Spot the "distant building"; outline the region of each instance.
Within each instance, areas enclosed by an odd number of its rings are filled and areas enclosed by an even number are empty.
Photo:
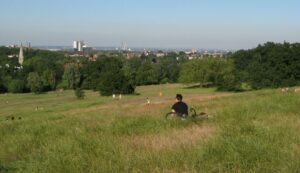
[[[166,55],[163,53],[156,53],[156,57],[161,58],[159,57],[164,57]]]
[[[10,48],[17,48],[19,46],[15,44],[16,45],[8,45],[5,47]]]
[[[126,42],[122,42],[121,46],[121,50],[124,51],[128,51],[127,43]]]
[[[83,50],[83,46],[85,45],[83,41],[79,41],[78,44],[78,50],[77,48],[78,52],[82,52]]]
[[[73,44],[74,53],[75,52],[77,52],[78,48],[78,41],[74,41]]]
[[[83,49],[83,54],[85,55],[89,55],[93,53],[93,51],[92,47],[87,47],[89,46],[84,45],[82,49]]]
[[[93,53],[93,49],[92,47],[88,47],[84,42],[85,41],[80,40],[82,41],[74,41],[73,43],[73,47],[74,53],[76,53],[80,55],[88,55]]]
[[[75,41],[74,40],[73,45],[74,52],[83,52],[83,48],[85,45],[84,41]]]
[[[196,54],[197,52],[197,48],[196,50],[195,48],[191,50],[192,55],[193,54]]]

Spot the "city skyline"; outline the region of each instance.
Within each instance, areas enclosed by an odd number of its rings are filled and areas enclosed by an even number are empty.
[[[166,0],[164,1],[154,0],[150,2],[141,2],[137,0],[129,0],[95,1],[97,0],[82,1],[76,0],[71,2],[67,1],[62,2],[57,0],[50,1],[44,0],[29,0],[27,1],[12,0],[2,2],[2,9],[0,13],[1,26],[0,31],[0,45],[17,44],[28,41],[34,45],[61,46],[67,46],[71,45],[73,41],[78,39],[86,41],[89,46],[110,47],[119,47],[122,42],[126,42],[129,47],[162,48],[192,48],[215,49],[246,49],[255,47],[259,44],[269,41],[278,42],[300,42],[300,23],[296,21],[300,15],[299,7],[300,3],[295,0],[280,1],[278,0],[265,0],[263,3],[257,0],[242,2],[235,0],[229,0],[225,2],[220,0],[206,1],[186,0],[188,1],[176,0]]]

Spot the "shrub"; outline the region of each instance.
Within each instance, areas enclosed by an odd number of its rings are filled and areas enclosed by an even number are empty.
[[[39,75],[39,74],[35,72],[31,72],[31,74],[30,72],[27,79],[28,83],[27,81],[27,86],[29,87],[31,92],[38,93],[42,92],[43,90],[43,84],[42,79]]]
[[[79,88],[78,87],[75,91],[75,96],[76,94],[77,99],[81,100],[85,98],[85,93],[83,89]]]
[[[64,89],[64,90],[68,89],[68,84],[66,80],[62,80],[57,86],[56,88],[59,89]]]
[[[9,84],[8,87],[8,91],[12,93],[23,93],[26,89],[26,85],[24,81],[18,79],[14,79],[16,80],[12,80]]]
[[[6,88],[4,83],[1,79],[0,77],[0,93],[5,93],[7,90],[7,88]]]

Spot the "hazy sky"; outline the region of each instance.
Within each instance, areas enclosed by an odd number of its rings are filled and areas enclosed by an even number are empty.
[[[268,41],[283,42],[283,41],[296,42],[300,42],[300,0],[1,0],[0,7],[0,45],[12,44],[29,41],[34,45],[72,45],[73,40],[81,39],[86,41],[89,46],[120,46],[122,41],[127,42],[129,47],[150,47],[181,48],[212,48],[229,49],[250,48],[254,47],[258,44]]]

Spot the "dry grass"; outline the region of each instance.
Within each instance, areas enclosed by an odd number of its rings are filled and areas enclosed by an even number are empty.
[[[163,96],[165,97],[153,98],[151,100],[151,104],[149,105],[146,104],[146,99],[123,100],[119,101],[116,100],[108,103],[91,107],[87,108],[81,108],[69,110],[63,113],[66,115],[75,115],[81,113],[87,113],[98,112],[104,110],[108,110],[121,109],[119,108],[125,109],[129,108],[130,112],[137,113],[144,113],[154,111],[167,105],[171,105],[173,104],[175,100],[173,96]],[[217,93],[215,94],[199,94],[191,95],[187,96],[184,100],[187,102],[193,102],[191,103],[211,100],[217,98],[229,96],[233,95],[229,93]]]
[[[184,146],[191,146],[195,145],[200,142],[207,140],[215,134],[217,129],[215,126],[209,125],[201,125],[203,126],[196,125],[192,125],[194,126],[187,127],[183,129],[173,129],[167,132],[158,134],[149,134],[141,136],[133,135],[135,136],[127,136],[122,138],[123,143],[124,143],[135,149],[143,149],[148,148],[146,149],[161,150],[171,150],[177,147]]]

